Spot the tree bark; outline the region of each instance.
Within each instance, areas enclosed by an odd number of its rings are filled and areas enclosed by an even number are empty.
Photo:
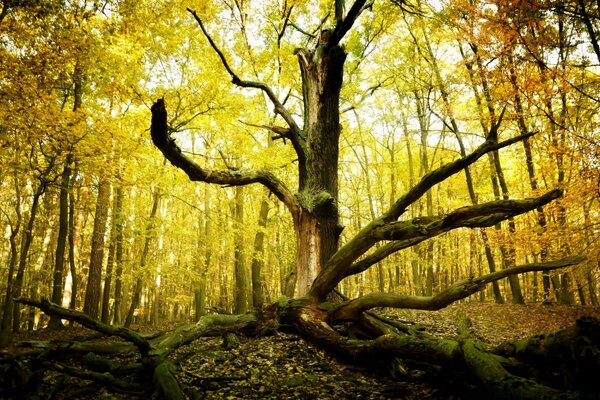
[[[13,287],[13,297],[20,297],[22,290],[25,270],[27,266],[30,247],[33,240],[33,232],[35,221],[37,215],[40,197],[45,193],[48,183],[47,176],[50,172],[54,163],[51,162],[39,179],[40,181],[33,196],[28,222],[22,237],[18,268]],[[13,332],[19,332],[21,323],[21,315],[20,306],[14,302],[13,307]]]
[[[234,292],[234,314],[242,314],[246,312],[248,308],[248,283],[244,253],[244,235],[243,231],[244,223],[244,198],[243,189],[240,185],[235,188],[235,196],[233,208],[234,234],[234,275],[235,279]]]
[[[15,208],[16,220],[10,224],[11,232],[9,237],[10,249],[10,256],[8,266],[7,282],[4,306],[2,314],[2,320],[0,326],[0,348],[4,348],[8,344],[10,336],[10,327],[13,314],[14,305],[13,300],[13,283],[14,273],[19,257],[17,241],[18,234],[20,229],[22,216],[20,211],[21,203],[21,197],[19,187],[17,174],[15,173],[14,177],[15,191]]]
[[[110,323],[110,309],[111,285],[113,277],[113,268],[115,263],[117,235],[117,225],[121,218],[122,209],[118,208],[122,206],[122,199],[119,199],[115,190],[115,195],[113,201],[111,221],[108,252],[106,270],[102,295],[101,320],[104,323]]]

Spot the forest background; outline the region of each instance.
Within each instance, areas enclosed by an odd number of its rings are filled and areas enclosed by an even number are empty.
[[[13,331],[41,328],[48,322],[37,310],[12,303],[12,297],[46,298],[116,325],[197,318],[210,308],[240,313],[294,292],[296,251],[293,223],[284,206],[262,186],[219,187],[190,181],[182,172],[168,165],[152,143],[149,132],[151,103],[163,96],[169,108],[169,131],[186,154],[213,169],[257,168],[272,171],[290,187],[298,186],[297,160],[264,93],[237,87],[185,7],[194,8],[232,67],[246,78],[267,83],[295,116],[301,114],[301,93],[295,47],[306,46],[318,33],[303,30],[315,26],[331,12],[329,2],[216,0],[212,1],[4,1],[0,18],[0,286],[2,297],[2,341]],[[564,197],[536,210],[489,228],[458,229],[388,257],[370,269],[343,280],[338,291],[351,298],[375,291],[429,296],[462,279],[521,264],[548,261],[575,254],[586,254],[587,261],[557,272],[524,274],[497,282],[476,295],[480,300],[515,303],[544,301],[598,306],[599,139],[598,130],[600,51],[596,35],[600,13],[597,1],[530,1],[522,2],[449,0],[414,2],[402,9],[393,1],[375,3],[358,21],[343,43],[348,53],[341,102],[343,132],[340,140],[339,207],[343,226],[342,243],[392,204],[397,197],[434,169],[477,148],[496,124],[500,138],[535,132],[531,138],[493,153],[434,187],[408,210],[407,218],[430,217],[461,207],[498,199],[533,197],[559,187]]]

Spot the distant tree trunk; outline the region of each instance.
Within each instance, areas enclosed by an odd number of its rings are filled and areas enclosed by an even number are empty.
[[[54,303],[62,306],[63,288],[63,276],[65,260],[65,252],[69,227],[69,190],[71,175],[72,154],[68,154],[66,159],[61,178],[61,182],[59,200],[59,226],[56,247],[53,280],[52,294],[51,301]],[[61,320],[56,316],[52,316],[48,324],[48,329],[59,329],[63,327]]]
[[[114,299],[115,297],[113,324],[117,326],[121,324],[122,292],[123,257],[123,190],[120,185],[116,187],[115,200],[115,218],[114,222],[115,228],[115,240],[116,244],[115,255],[116,261],[115,282]]]
[[[122,202],[115,193],[113,201],[110,235],[109,239],[110,241],[108,252],[106,272],[104,282],[101,312],[101,321],[108,324],[110,320],[110,307],[111,285],[116,252],[117,232],[117,225],[122,211],[119,207],[121,206]]]
[[[33,232],[35,220],[37,216],[39,201],[41,196],[45,193],[48,183],[46,177],[52,167],[52,162],[50,164],[40,178],[40,182],[33,196],[28,222],[22,237],[20,254],[19,259],[19,264],[13,288],[13,297],[16,298],[21,296],[23,285],[25,271],[28,261],[29,250],[33,239]],[[21,323],[21,315],[20,305],[17,303],[13,303],[13,332],[19,332]]]
[[[69,210],[68,233],[68,255],[71,278],[71,296],[69,306],[70,309],[75,309],[76,305],[77,293],[79,280],[76,269],[75,248],[75,237],[76,233],[75,224],[75,198],[72,190],[69,194]],[[73,174],[73,180],[77,175],[76,170]]]
[[[151,290],[149,302],[151,302],[149,321],[151,325],[157,325],[159,321],[160,303],[160,299],[159,286],[155,283],[154,283]]]
[[[588,286],[588,290],[590,294],[590,299],[592,306],[596,307],[600,306],[600,304],[596,290],[597,286],[596,281],[592,272],[588,271],[586,275],[587,284]],[[597,264],[597,267],[600,267],[600,265]]]
[[[13,300],[13,280],[15,268],[17,266],[18,258],[18,252],[17,237],[20,229],[22,216],[20,212],[21,202],[21,198],[18,181],[16,172],[14,176],[15,190],[15,207],[16,221],[10,224],[11,232],[9,237],[10,249],[10,256],[8,266],[7,282],[4,306],[0,328],[0,348],[4,348],[8,344],[10,336],[10,328],[14,305]]]
[[[476,85],[474,78],[475,71],[472,62],[468,60],[461,46],[460,52],[469,73],[470,81],[480,116],[483,115],[483,111],[482,100]],[[491,273],[496,272],[496,264],[493,252],[490,245],[486,230],[482,228],[481,233],[482,240],[484,244],[484,250],[488,267]],[[503,304],[504,300],[497,281],[493,281],[492,286],[493,292],[496,303]],[[467,178],[468,187],[470,185],[469,193],[471,200],[474,205],[478,203],[478,199],[473,187],[472,178]],[[482,118],[479,119],[482,126],[483,131],[487,133],[487,127]],[[461,143],[462,139],[459,139],[459,144],[461,147],[461,155],[466,155],[466,151]],[[466,174],[470,176],[470,172],[469,167],[465,168]],[[458,133],[458,127],[456,123],[453,127]]]
[[[207,276],[212,256],[211,223],[211,219],[209,218],[211,210],[211,202],[209,189],[210,185],[205,185],[204,196],[204,215],[199,228],[199,238],[198,249],[205,248],[203,257],[198,256],[198,262],[197,266],[200,273],[200,279],[198,283],[198,286],[195,291],[195,318],[197,322],[200,317],[206,314],[206,298]],[[202,239],[204,246],[202,246],[200,242]]]
[[[138,308],[143,287],[143,277],[145,273],[145,267],[150,247],[151,239],[153,238],[154,234],[155,219],[158,208],[160,197],[160,193],[159,189],[155,189],[153,196],[153,202],[151,211],[146,229],[145,236],[144,245],[140,259],[140,262],[135,286],[130,307],[125,320],[125,327],[128,328],[131,326],[136,308]]]
[[[508,239],[508,243],[500,245],[500,249],[502,254],[502,263],[503,269],[507,269],[516,266],[516,252],[512,241],[516,231],[515,223],[513,218],[508,219],[508,220],[508,230],[509,234]],[[508,201],[509,197],[508,189],[500,162],[499,153],[495,151],[492,152],[493,168],[495,169],[497,181],[502,191],[502,198]],[[518,275],[513,275],[508,277],[509,284],[511,289],[512,301],[515,304],[524,304],[524,299],[522,293]]]
[[[242,314],[246,312],[248,308],[248,282],[244,257],[244,235],[243,231],[244,217],[244,208],[243,187],[238,185],[235,189],[234,218],[235,223],[234,228],[234,275],[235,279],[234,292],[234,314]]]
[[[498,150],[489,153],[490,167],[492,172],[491,176],[494,193],[497,199],[504,198],[505,200],[509,198],[509,193],[501,165]],[[480,78],[483,95],[487,104],[490,126],[494,126],[497,122],[493,98],[492,98],[484,67],[476,45],[470,44],[475,56],[475,63]],[[500,245],[502,257],[502,265],[504,270],[513,266],[516,264],[514,244],[509,243]],[[513,303],[520,304],[524,303],[518,276],[513,275],[508,277],[509,284],[511,289],[512,299]],[[511,217],[508,221],[509,240],[513,237],[515,230],[514,220]],[[485,135],[488,131],[482,118],[481,123]],[[502,230],[501,224],[497,224],[495,229]]]
[[[517,82],[517,76],[514,67],[515,64],[512,56],[509,57],[510,73],[510,79],[514,90],[515,106],[515,110],[517,114],[517,121],[521,135],[528,132],[528,128],[524,118],[524,112]],[[525,154],[528,177],[530,187],[534,193],[538,190],[538,183],[534,166],[531,144],[529,139],[524,139],[523,144]],[[543,300],[546,303],[550,301],[550,278],[548,272],[542,272]],[[546,228],[546,214],[541,206],[537,211],[537,223],[541,230],[538,236],[542,235]],[[547,261],[547,252],[546,245],[542,243],[540,254],[540,261],[543,262]]]
[[[263,285],[261,273],[264,262],[264,243],[265,231],[267,223],[269,208],[269,204],[267,198],[262,198],[258,221],[258,228],[255,237],[251,267],[252,295],[252,302],[253,308],[261,308],[263,304]]]
[[[110,184],[106,177],[102,176],[99,183],[97,200],[91,244],[90,259],[88,277],[83,310],[87,314],[93,318],[97,318],[99,313],[99,308],[101,301],[101,288],[102,268],[105,242],[104,237],[106,232],[110,195]]]
[[[427,106],[423,97],[417,89],[414,92],[417,109],[417,113],[420,130],[420,175],[423,176],[430,172],[432,163],[429,159],[428,149],[429,149],[428,139],[429,129],[429,122],[425,112]],[[425,280],[424,295],[431,296],[433,292],[433,287],[435,278],[433,269],[434,255],[434,247],[433,241],[428,241],[418,248],[424,250],[425,256],[420,258],[425,267]],[[425,202],[426,216],[430,217],[433,216],[433,195],[432,191],[428,191],[425,196],[426,204]]]
[[[410,260],[412,276],[412,283],[414,287],[414,291],[415,295],[419,296],[423,295],[423,287],[421,283],[421,277],[419,269],[419,246],[415,246],[408,249],[410,252]],[[411,143],[408,132],[408,129],[405,125],[405,139],[408,158],[409,176],[409,187],[413,187],[415,180],[414,163],[412,154]],[[411,213],[411,218],[415,216],[414,208],[413,206]]]

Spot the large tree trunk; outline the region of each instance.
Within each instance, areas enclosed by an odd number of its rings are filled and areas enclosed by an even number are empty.
[[[300,160],[300,171],[299,194],[301,209],[294,219],[297,242],[297,275],[296,296],[300,297],[306,294],[310,286],[324,264],[336,252],[341,231],[338,210],[338,155],[339,137],[341,129],[339,119],[339,100],[343,77],[343,68],[346,55],[343,49],[337,45],[330,47],[327,42],[332,32],[323,30],[318,49],[297,49],[297,54],[301,72],[304,103],[304,122],[303,135],[306,139],[306,158]]]

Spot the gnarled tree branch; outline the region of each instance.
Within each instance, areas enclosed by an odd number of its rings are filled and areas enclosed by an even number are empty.
[[[335,2],[336,6],[336,11],[335,15],[337,22],[331,37],[327,44],[327,48],[332,48],[338,44],[352,27],[362,12],[371,7],[374,1],[372,0],[356,0],[344,18],[343,15],[343,0],[338,0]]]
[[[470,278],[456,282],[449,287],[434,296],[410,296],[387,293],[376,293],[368,294],[359,298],[342,303],[340,307],[331,317],[332,321],[349,320],[355,320],[364,312],[371,309],[381,307],[404,308],[427,310],[439,310],[459,300],[467,297],[482,290],[486,284],[493,282],[512,275],[534,271],[549,271],[580,263],[585,260],[586,256],[578,256],[566,258],[552,262],[528,264],[509,268],[475,278]]]
[[[158,99],[151,108],[152,115],[151,136],[154,144],[172,164],[185,172],[190,180],[232,186],[248,185],[254,183],[260,183],[269,189],[279,199],[283,202],[294,216],[298,208],[297,200],[284,183],[268,171],[260,170],[247,170],[241,169],[233,171],[220,171],[203,168],[191,159],[184,155],[179,147],[169,135],[167,124],[167,113],[163,99]]]
[[[561,196],[563,192],[557,189],[549,192],[540,197],[521,200],[500,200],[467,207],[463,207],[443,216],[418,218],[410,221],[391,221],[387,222],[381,217],[370,223],[332,257],[323,270],[316,278],[309,295],[322,299],[344,278],[363,271],[394,252],[445,232],[461,227],[488,227],[510,218],[538,208]],[[387,245],[377,250],[375,254],[366,258],[368,261],[360,261],[354,264],[355,260],[367,251],[376,243],[383,240],[395,240],[400,242],[396,245]]]
[[[17,298],[13,301],[23,304],[39,308],[47,314],[56,316],[76,322],[90,329],[106,334],[120,337],[134,344],[143,356],[147,355],[150,349],[150,345],[148,341],[138,333],[127,328],[121,327],[115,327],[101,322],[88,316],[87,314],[77,311],[66,309],[52,303],[45,298],[40,301],[26,298]]]

